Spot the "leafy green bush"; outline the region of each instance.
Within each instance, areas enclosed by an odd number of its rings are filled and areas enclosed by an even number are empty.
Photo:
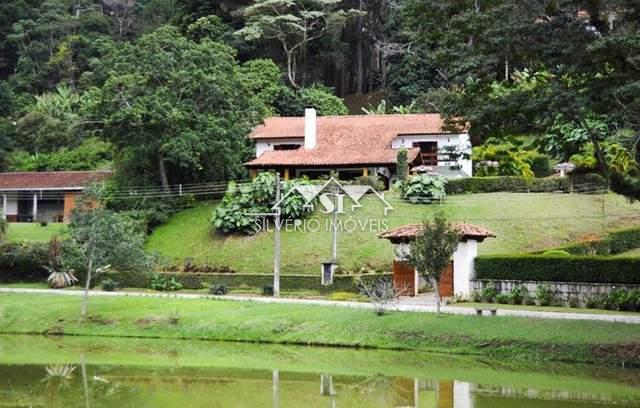
[[[117,286],[116,282],[113,280],[109,278],[108,278],[101,281],[100,286],[103,291],[111,292],[115,290]]]
[[[537,301],[540,306],[551,306],[554,300],[554,295],[549,285],[538,285],[536,289],[536,297]]]
[[[606,181],[600,176],[593,174],[567,177],[555,177],[537,178],[529,179],[521,177],[510,176],[488,177],[472,177],[448,180],[445,191],[449,194],[474,193],[509,192],[548,192],[563,191],[568,192],[573,190],[580,191],[602,188],[606,187]]]
[[[508,304],[509,302],[509,294],[505,293],[499,293],[495,298],[496,303],[503,304]]]
[[[264,285],[262,288],[262,295],[265,296],[273,296],[274,294],[274,289],[273,285]]]
[[[403,148],[398,151],[397,156],[397,177],[400,182],[405,182],[408,178],[409,167],[408,160],[408,153],[406,149]]]
[[[354,179],[351,184],[356,185],[370,186],[372,188],[377,191],[385,191],[385,185],[383,181],[377,176],[362,176]]]
[[[224,233],[240,232],[247,234],[253,234],[259,231],[261,227],[257,214],[272,213],[275,200],[276,179],[274,174],[267,172],[262,172],[252,182],[238,187],[235,183],[231,183],[220,205],[214,211],[212,223],[215,228]],[[281,215],[284,219],[300,218],[311,212],[311,208],[305,205],[305,200],[303,196],[294,190],[297,186],[310,184],[309,180],[297,179],[283,183],[282,200],[280,205]]]
[[[509,304],[518,305],[523,304],[524,300],[528,295],[528,291],[526,287],[524,286],[517,286],[512,289],[508,294],[508,302]]]
[[[546,177],[551,175],[552,173],[549,156],[542,154],[537,153],[533,154],[530,160],[530,166],[532,171],[536,177]]]
[[[496,288],[494,283],[490,282],[486,287],[484,287],[480,293],[480,297],[482,301],[482,302],[489,303],[493,303],[496,299],[498,292]]]
[[[567,300],[568,306],[571,308],[576,308],[580,307],[580,301],[578,296],[574,295],[570,295]]]
[[[220,296],[225,295],[229,292],[229,288],[224,284],[219,284],[215,283],[210,287],[210,291],[209,289],[210,294]]]
[[[2,242],[6,237],[8,230],[9,226],[7,222],[4,218],[0,218],[0,242]]]
[[[22,243],[5,243],[0,245],[0,282],[33,281],[43,281],[47,278],[48,273],[44,266],[49,265],[50,257],[48,244],[44,243],[24,242]]]
[[[607,294],[595,294],[586,299],[586,307],[592,309],[604,309],[630,311],[640,311],[640,290],[638,289],[629,290],[625,289],[615,289]]]
[[[415,204],[417,203],[428,204],[434,201],[440,200],[446,196],[445,185],[446,187],[447,180],[440,176],[434,176],[423,174],[412,176],[406,181],[401,183],[399,188],[400,196],[404,199]]]
[[[508,255],[480,256],[475,259],[476,274],[478,279],[495,280],[503,280],[561,282],[607,283],[640,284],[640,258],[609,257],[593,256],[552,256],[525,254],[520,255]]]
[[[522,150],[510,143],[495,144],[490,142],[481,146],[477,146],[473,148],[472,158],[475,164],[475,174],[480,177],[487,176],[517,176],[527,178],[533,178],[534,174],[532,170],[530,161],[531,151],[527,150]]]
[[[150,282],[150,287],[155,290],[160,291],[177,291],[182,289],[183,285],[172,276],[168,276],[159,274],[156,274],[151,277]]]
[[[561,251],[569,253],[573,255],[614,255],[623,253],[640,247],[640,227],[632,227],[611,232],[603,239],[595,237],[592,239],[586,239],[580,242],[557,248],[554,251]]]

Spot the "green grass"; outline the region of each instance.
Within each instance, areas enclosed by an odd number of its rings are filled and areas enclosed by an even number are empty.
[[[486,303],[464,302],[454,304],[451,306],[460,307],[478,308],[489,309],[522,310],[531,311],[537,311],[559,313],[597,314],[625,315],[630,316],[638,316],[640,313],[635,312],[594,309],[579,308],[559,307],[546,306],[524,305],[514,305],[506,304]]]
[[[456,354],[475,354],[517,359],[640,364],[640,325],[602,322],[549,320],[513,317],[480,318],[473,316],[443,315],[439,318],[432,314],[395,312],[379,318],[372,311],[333,307],[187,299],[121,297],[117,298],[97,297],[91,299],[90,310],[92,318],[86,321],[79,320],[79,298],[69,296],[0,294],[0,332],[11,334],[62,334],[89,336],[172,338],[231,341],[362,347],[442,352]]]
[[[581,194],[551,194],[497,193],[449,196],[443,205],[413,205],[400,200],[394,193],[385,193],[394,209],[385,217],[382,204],[370,196],[363,199],[363,207],[341,217],[343,222],[348,216],[361,221],[372,219],[385,219],[390,227],[419,222],[437,211],[444,211],[452,220],[468,222],[486,227],[497,233],[497,238],[487,240],[479,246],[480,254],[514,253],[544,249],[569,243],[589,234],[600,234],[605,229],[613,229],[640,224],[640,204],[630,204],[622,197],[611,194],[604,197],[606,218],[601,218],[602,196]],[[194,208],[186,210],[172,217],[168,223],[156,229],[148,239],[147,248],[158,252],[180,266],[185,258],[190,257],[197,263],[227,266],[240,273],[268,273],[272,271],[273,253],[273,232],[266,232],[251,236],[221,236],[210,232],[210,222],[215,203],[201,203]],[[317,232],[282,231],[282,272],[291,274],[300,273],[319,273],[320,263],[331,256],[331,233],[323,230]],[[347,270],[359,269],[367,265],[388,269],[393,258],[393,249],[389,242],[377,238],[377,232],[365,231],[339,234],[338,254],[341,266]],[[327,215],[315,213],[322,226],[328,219]]]
[[[44,227],[37,223],[9,223],[7,238],[8,241],[15,242],[29,241],[36,242],[47,242],[55,235],[61,235],[65,233],[68,225],[60,223],[51,223]]]

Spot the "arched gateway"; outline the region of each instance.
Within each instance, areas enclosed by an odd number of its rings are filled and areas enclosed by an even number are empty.
[[[439,291],[442,297],[449,297],[455,295],[469,297],[471,293],[471,281],[475,278],[474,265],[474,260],[477,255],[477,244],[489,237],[497,237],[494,233],[482,227],[464,223],[455,223],[454,226],[459,234],[459,243],[450,264],[441,276]],[[380,238],[388,239],[394,246],[396,258],[393,264],[393,282],[401,287],[408,287],[407,291],[410,296],[417,295],[419,287],[419,273],[411,266],[403,262],[410,249],[410,242],[423,231],[423,224],[409,224],[391,230],[381,234]]]

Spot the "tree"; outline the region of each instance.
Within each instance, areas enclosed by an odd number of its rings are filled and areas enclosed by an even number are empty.
[[[286,65],[287,77],[290,83],[294,88],[298,88],[299,84],[297,79],[298,63],[301,57],[304,57],[307,48],[311,42],[322,37],[333,24],[344,24],[346,13],[342,10],[337,10],[337,5],[342,0],[254,0],[253,4],[245,8],[243,12],[246,20],[246,26],[236,34],[248,41],[263,40],[273,40],[278,41],[286,57]]]
[[[408,159],[408,153],[406,149],[400,149],[397,154],[397,160],[396,164],[397,170],[397,176],[399,181],[404,182],[408,179],[409,166]]]
[[[245,173],[242,163],[250,156],[249,144],[245,136],[251,127],[259,122],[268,110],[256,96],[270,86],[271,77],[260,83],[245,81],[235,58],[235,51],[228,46],[205,38],[196,43],[183,36],[176,27],[164,26],[142,37],[134,44],[124,44],[105,60],[110,73],[101,89],[92,90],[89,112],[91,119],[102,122],[96,130],[120,151],[119,168],[129,174],[145,174],[148,180],[156,177],[166,189],[170,183],[226,180],[242,177]]]
[[[78,206],[74,209],[69,227],[70,238],[63,244],[62,259],[62,265],[66,270],[80,272],[84,275],[84,291],[81,306],[81,316],[86,319],[88,311],[89,290],[95,277],[110,270],[142,273],[151,271],[153,263],[151,257],[144,251],[144,243],[145,235],[139,226],[131,220],[101,206],[102,189],[96,185],[86,189],[82,197],[78,201]]]
[[[440,305],[439,284],[441,276],[445,268],[450,262],[452,257],[458,246],[459,236],[454,226],[450,223],[442,213],[437,213],[431,222],[427,221],[423,222],[423,230],[410,245],[410,249],[406,261],[413,266],[426,280],[431,282],[435,290],[436,296],[436,310],[439,315],[440,311]]]

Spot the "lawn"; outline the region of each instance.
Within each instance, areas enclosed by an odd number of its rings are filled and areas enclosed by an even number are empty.
[[[581,194],[523,193],[497,193],[449,196],[443,204],[413,205],[400,200],[395,194],[385,193],[394,209],[384,216],[383,205],[372,196],[363,199],[363,207],[341,216],[341,221],[351,218],[362,223],[370,219],[385,219],[390,227],[419,222],[437,211],[443,211],[453,220],[464,221],[486,227],[497,233],[497,239],[489,239],[479,246],[480,254],[511,253],[544,249],[568,243],[589,234],[601,234],[603,229],[607,230],[640,224],[640,204],[630,204],[622,197],[612,194],[606,196]],[[179,266],[187,256],[196,262],[229,267],[240,273],[270,273],[273,266],[273,232],[266,232],[251,236],[223,236],[211,234],[210,223],[215,203],[207,202],[173,216],[168,223],[156,229],[148,239],[147,248],[158,252]],[[317,232],[282,231],[282,272],[291,274],[300,273],[318,273],[321,262],[331,257],[331,233],[323,229]],[[367,265],[388,269],[393,258],[393,250],[388,241],[377,238],[377,231],[366,230],[339,234],[338,255],[341,266],[346,270],[355,270]],[[323,225],[330,216],[316,212],[313,216]],[[605,201],[605,218],[601,217],[603,197]]]
[[[50,223],[46,226],[42,226],[38,223],[10,223],[9,225],[7,239],[13,242],[31,241],[38,242],[47,242],[55,235],[60,235],[65,233],[67,229],[66,224],[58,223]]]
[[[87,321],[79,320],[79,298],[67,296],[12,294],[0,294],[0,332],[10,334],[63,334],[67,335],[191,339],[378,348],[432,351],[459,354],[480,354],[512,359],[626,363],[640,364],[640,325],[602,322],[549,320],[514,317],[485,317],[446,315],[437,318],[434,314],[394,312],[379,318],[372,311],[337,307],[273,304],[197,299],[94,297],[90,303],[90,317]]]

